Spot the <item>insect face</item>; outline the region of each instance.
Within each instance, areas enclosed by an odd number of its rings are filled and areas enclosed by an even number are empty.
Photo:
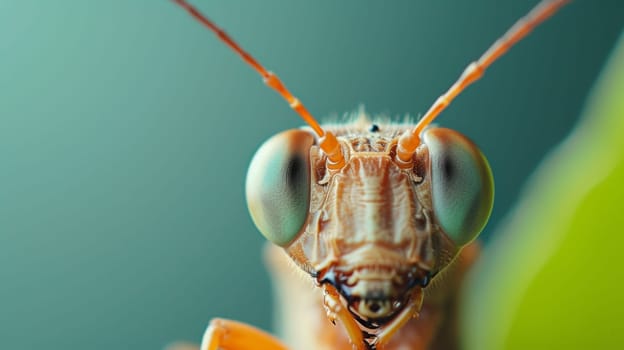
[[[374,128],[362,114],[357,121],[341,126],[327,126],[339,139],[347,164],[339,170],[327,169],[326,157],[316,144],[314,135],[304,130],[292,130],[276,135],[260,148],[252,160],[247,179],[247,198],[251,214],[260,231],[271,241],[284,247],[293,260],[321,285],[329,284],[335,287],[350,312],[364,330],[370,332],[381,329],[404,309],[415,289],[425,288],[433,277],[451,262],[461,247],[474,239],[486,222],[492,207],[493,193],[492,177],[487,162],[476,147],[462,135],[449,129],[433,128],[425,132],[422,144],[414,155],[413,166],[406,169],[397,164],[395,156],[398,138],[410,126],[397,124],[376,124]]]
[[[488,67],[539,24],[566,4],[568,0],[544,0],[513,26],[477,60],[469,64],[456,82],[439,97],[416,124],[371,124],[363,112],[350,124],[321,126],[275,74],[266,69],[219,28],[184,0],[174,0],[221,39],[262,77],[266,85],[275,90],[308,125],[310,129],[292,130],[278,134],[265,143],[256,154],[249,168],[246,188],[248,205],[254,222],[265,237],[282,248],[301,269],[309,274],[322,289],[326,314],[333,321],[340,320],[350,342],[359,349],[376,349],[381,344],[388,344],[392,336],[421,312],[425,288],[440,274],[481,231],[491,213],[493,198],[493,180],[487,161],[475,145],[460,133],[447,129],[430,127],[430,123],[468,86],[482,77]],[[455,301],[457,286],[464,271],[450,280],[457,282],[431,293],[438,303],[425,304],[426,312],[448,318],[446,326],[425,317],[416,321],[430,324],[412,324],[410,330],[426,332],[430,338],[437,332],[436,327],[449,328],[455,317],[448,306]],[[212,326],[207,331],[209,348],[216,348],[220,341],[217,331],[226,332],[225,326]],[[246,330],[250,340],[266,340],[274,344],[268,337]],[[404,335],[405,344],[415,345]],[[421,339],[419,347],[428,347]]]

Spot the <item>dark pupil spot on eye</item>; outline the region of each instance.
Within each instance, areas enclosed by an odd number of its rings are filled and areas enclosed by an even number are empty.
[[[443,166],[444,178],[448,180],[452,180],[454,178],[456,170],[454,162],[453,163],[452,158],[448,156],[444,158],[443,162]]]
[[[378,125],[376,124],[372,124],[369,129],[370,132],[379,132],[379,130],[380,130]]]
[[[291,190],[296,189],[300,185],[301,173],[305,167],[303,161],[302,157],[295,156],[290,159],[286,171],[285,178],[287,187]]]

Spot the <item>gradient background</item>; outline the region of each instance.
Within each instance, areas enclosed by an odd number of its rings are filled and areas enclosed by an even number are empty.
[[[0,315],[0,349],[126,348],[155,350],[176,339],[199,340],[210,317],[230,317],[269,329],[271,313],[270,285],[261,261],[262,239],[248,217],[243,191],[246,166],[258,145],[276,132],[301,125],[296,115],[220,42],[169,1],[0,1]],[[274,69],[317,117],[341,115],[363,103],[371,114],[420,115],[454,81],[468,62],[477,57],[536,2],[469,1],[397,1],[392,3],[315,1],[197,2],[203,10],[268,67]],[[580,0],[571,4],[495,64],[481,81],[467,91],[438,119],[440,124],[460,130],[478,143],[490,160],[497,183],[495,210],[489,228],[494,228],[514,202],[526,178],[543,155],[563,138],[579,116],[584,100],[624,24],[624,8],[620,0],[600,1]]]

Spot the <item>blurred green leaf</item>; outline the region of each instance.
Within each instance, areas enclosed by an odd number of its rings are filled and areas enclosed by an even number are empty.
[[[545,159],[532,178],[518,205],[501,227],[495,240],[486,249],[471,278],[466,295],[463,323],[466,349],[589,349],[620,348],[624,342],[624,305],[622,301],[624,281],[624,142],[624,36],[622,36],[588,103],[582,120],[570,136]],[[541,132],[536,124],[535,133]]]

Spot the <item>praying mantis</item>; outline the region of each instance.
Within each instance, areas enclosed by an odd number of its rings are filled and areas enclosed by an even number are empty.
[[[476,61],[470,63],[456,82],[438,98],[418,122],[401,124],[372,120],[363,112],[357,113],[349,124],[321,125],[275,74],[267,70],[223,31],[185,0],[172,0],[213,32],[261,76],[266,85],[278,92],[307,124],[304,128],[286,131],[272,137],[259,148],[250,165],[246,185],[246,197],[252,218],[261,233],[272,243],[267,250],[267,259],[281,298],[286,341],[293,349],[453,349],[458,347],[456,324],[458,295],[465,273],[478,256],[478,244],[473,242],[486,224],[493,206],[494,190],[493,178],[487,160],[474,143],[457,131],[431,126],[431,122],[469,85],[482,77],[486,69],[517,42],[568,2],[564,0],[544,0],[517,22]],[[213,319],[204,335],[201,350],[286,349],[286,345],[273,336],[254,327],[231,320]],[[290,271],[295,268],[306,277],[295,281]]]

